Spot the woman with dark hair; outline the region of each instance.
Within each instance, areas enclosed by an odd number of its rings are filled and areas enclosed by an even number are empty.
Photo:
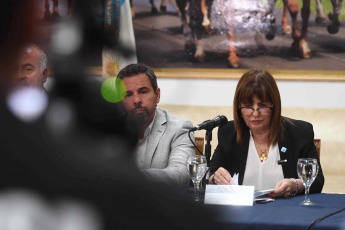
[[[315,158],[319,161],[318,156],[314,142],[314,136],[313,127],[310,123],[303,121],[290,119],[281,115],[281,105],[280,94],[276,83],[270,73],[262,70],[252,69],[245,73],[238,82],[234,98],[233,107],[234,120],[229,122],[218,130],[218,145],[213,155],[211,162],[209,183],[214,184],[229,185],[230,181],[234,174],[238,173],[238,184],[243,185],[254,185],[256,190],[271,189],[275,190],[269,195],[272,197],[286,197],[293,196],[304,191],[304,187],[302,181],[298,179],[297,170],[297,162],[298,158]],[[319,172],[310,190],[311,193],[321,192],[324,182],[324,178],[321,167],[319,163]]]

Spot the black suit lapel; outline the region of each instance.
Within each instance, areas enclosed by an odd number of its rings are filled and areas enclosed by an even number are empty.
[[[238,151],[240,152],[240,163],[238,166],[239,177],[238,181],[239,185],[242,185],[243,183],[244,174],[245,170],[248,153],[249,146],[249,142],[250,136],[249,132],[250,131],[246,132],[244,143],[242,147],[239,147]]]
[[[284,139],[279,141],[278,142],[279,151],[280,155],[280,160],[279,164],[283,165],[282,166],[284,177],[284,178],[288,178],[295,177],[295,175],[297,172],[294,173],[289,170],[289,169],[293,168],[297,168],[292,164],[294,164],[293,155],[294,150],[294,146],[291,145],[291,139],[287,134],[285,131],[284,135]]]

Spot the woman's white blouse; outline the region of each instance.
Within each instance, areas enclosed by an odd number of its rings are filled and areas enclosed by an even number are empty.
[[[282,170],[282,166],[277,163],[280,158],[278,144],[273,145],[270,146],[268,154],[268,160],[261,162],[252,137],[250,132],[250,139],[249,144],[248,155],[244,174],[243,185],[250,185],[255,186],[255,190],[260,190],[273,189],[278,181],[284,179],[283,171]]]

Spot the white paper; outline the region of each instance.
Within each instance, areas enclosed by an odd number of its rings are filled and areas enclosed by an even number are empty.
[[[254,194],[254,202],[257,203],[264,203],[276,200],[273,198],[267,197],[267,194],[271,193],[275,189],[269,189],[267,190],[256,190]]]
[[[254,195],[254,186],[250,186],[226,185],[215,185],[207,184],[206,187],[205,197],[204,204],[229,205],[251,206],[253,205]]]
[[[231,179],[230,182],[231,185],[238,185],[238,173],[235,173]]]
[[[270,189],[266,190],[256,190],[254,194],[255,198],[266,196],[268,194],[274,191],[274,189]]]

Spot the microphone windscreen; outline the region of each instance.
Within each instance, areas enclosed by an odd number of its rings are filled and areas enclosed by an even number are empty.
[[[219,118],[220,118],[220,122],[221,122],[220,126],[225,125],[228,121],[227,117],[223,115],[220,115]]]

